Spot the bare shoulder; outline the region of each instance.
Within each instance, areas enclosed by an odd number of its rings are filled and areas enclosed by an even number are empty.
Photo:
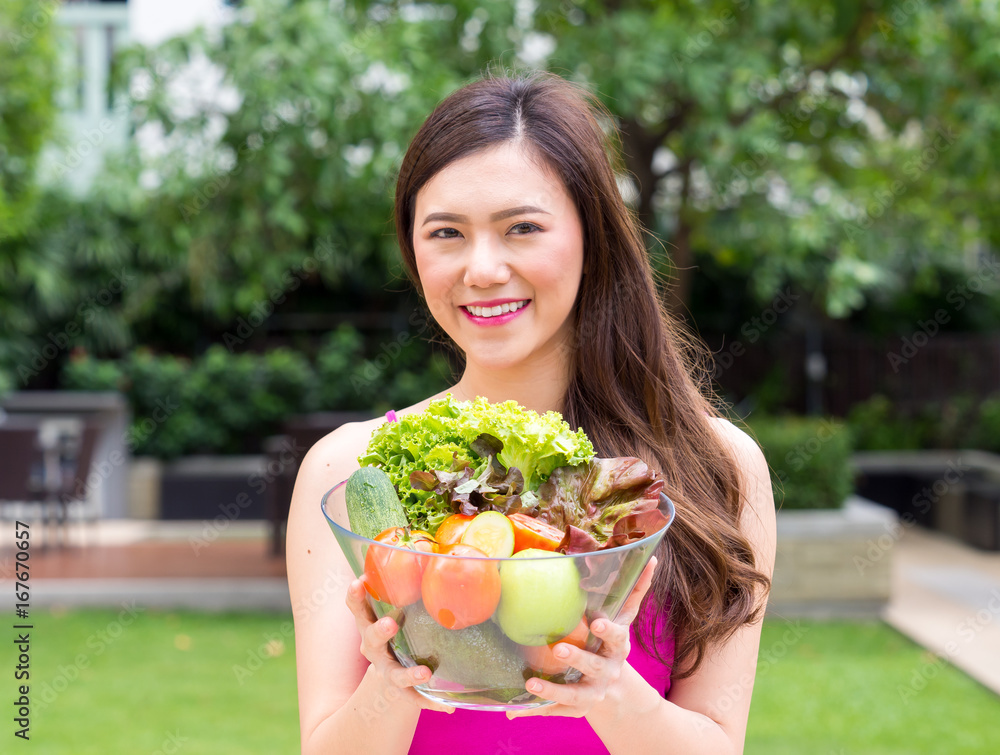
[[[741,466],[749,462],[753,463],[760,462],[766,467],[763,455],[758,444],[751,436],[724,417],[714,417],[710,419],[712,426],[720,438],[733,452]]]
[[[308,462],[310,467],[318,466],[337,468],[357,466],[356,459],[365,451],[374,431],[385,422],[384,418],[378,417],[367,421],[347,423],[332,431],[318,441],[311,447],[303,460],[303,468]]]

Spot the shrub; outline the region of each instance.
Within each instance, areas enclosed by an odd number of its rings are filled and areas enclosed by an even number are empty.
[[[423,342],[406,339],[378,347],[380,353],[366,359],[364,339],[351,326],[343,326],[326,338],[313,364],[304,354],[282,347],[264,353],[233,354],[217,343],[194,361],[140,349],[119,360],[98,360],[81,351],[75,352],[62,372],[62,387],[78,390],[117,390],[126,394],[134,417],[127,444],[134,454],[169,459],[185,454],[208,453],[221,454],[260,453],[262,439],[279,431],[283,422],[293,415],[319,410],[370,410],[375,414],[411,404],[443,389],[449,372],[445,358],[428,354]]]
[[[915,409],[908,410],[892,402],[884,396],[877,395],[852,407],[847,417],[856,451],[976,448],[1000,453],[1000,395],[981,400],[968,396],[956,396],[940,402],[932,402]]]
[[[1000,454],[1000,393],[985,400],[979,405],[969,439],[969,445],[975,448],[994,453]]]
[[[844,425],[831,420],[793,417],[761,417],[752,418],[749,424],[762,448],[772,473],[776,504],[781,509],[829,509],[841,507],[853,488],[853,475],[850,464],[850,456],[852,449],[850,430]]]
[[[920,438],[915,424],[899,416],[889,399],[884,396],[877,395],[866,401],[855,405],[849,412],[847,421],[851,429],[855,447],[859,450],[910,450],[920,448]]]

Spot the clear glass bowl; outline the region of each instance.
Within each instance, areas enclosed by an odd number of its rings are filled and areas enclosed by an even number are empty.
[[[574,555],[554,554],[490,558],[428,553],[380,543],[350,532],[344,501],[345,480],[322,497],[322,510],[356,577],[361,577],[367,564],[377,576],[367,597],[377,617],[390,615],[401,627],[390,644],[400,663],[407,667],[426,665],[434,672],[429,681],[415,687],[424,697],[456,707],[500,711],[533,708],[552,703],[526,691],[525,680],[535,676],[559,683],[575,683],[582,673],[559,662],[552,654],[552,644],[565,639],[594,653],[602,642],[589,632],[588,625],[599,616],[614,620],[674,518],[674,505],[661,493],[661,502],[669,511],[668,525],[641,540],[620,547]]]

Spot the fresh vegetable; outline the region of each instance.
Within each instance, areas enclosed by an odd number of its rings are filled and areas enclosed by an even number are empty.
[[[525,490],[535,490],[557,467],[580,464],[594,457],[593,446],[582,429],[573,431],[558,412],[551,411],[541,414],[525,409],[513,400],[491,405],[485,398],[478,398],[463,409],[463,419],[471,429],[468,438],[472,440],[484,433],[499,440],[503,446],[496,458],[507,470],[517,468],[523,477]]]
[[[406,610],[401,629],[413,660],[430,668],[439,679],[454,683],[490,689],[492,695],[503,696],[502,703],[525,693],[523,670],[523,664],[516,645],[506,638],[495,623],[488,621],[457,630],[443,629],[419,604]]]
[[[465,558],[432,557],[424,570],[421,586],[421,593],[424,605],[431,617],[446,629],[461,629],[488,620],[496,609],[501,596],[501,582],[496,563],[487,559],[484,553],[472,546],[460,544],[441,547],[441,553]]]
[[[513,527],[508,517],[501,513],[494,511],[486,511],[475,516],[466,528],[461,538],[462,543],[476,547],[491,558],[506,558],[511,556],[514,551],[515,536]]]
[[[642,461],[633,457],[598,458],[587,464],[557,469],[539,489],[538,518],[563,531],[564,537],[558,548],[559,552],[571,554],[618,546],[641,539],[664,527],[668,520],[668,510],[659,496],[665,481]]]
[[[388,475],[382,470],[372,467],[363,467],[354,472],[348,479],[345,489],[345,500],[351,530],[360,536],[373,539],[380,533],[394,527],[408,527],[409,523],[405,510]]]
[[[530,549],[537,549],[555,551],[563,540],[564,532],[552,525],[538,518],[518,512],[507,515],[514,529],[514,552]]]
[[[546,645],[568,635],[579,623],[586,607],[587,593],[580,587],[580,574],[573,560],[545,550],[527,549],[500,563],[499,573],[502,587],[496,618],[501,628],[508,637],[518,644],[533,646]]]
[[[359,459],[360,465],[380,467],[388,474],[413,525],[434,532],[444,519],[455,511],[448,500],[431,489],[421,489],[411,485],[411,473],[417,471],[452,470],[454,465],[471,465],[478,475],[488,471],[490,453],[473,451],[472,444],[484,434],[491,436],[503,446],[496,459],[507,470],[518,469],[524,490],[534,491],[557,467],[584,463],[594,457],[593,446],[582,430],[573,431],[557,412],[548,412],[542,415],[523,408],[513,401],[493,404],[481,397],[469,402],[457,402],[449,395],[431,402],[424,412],[399,416],[397,421],[384,423],[375,430],[366,452]]]
[[[472,517],[486,511],[533,516],[563,533],[557,543],[551,530],[539,527],[532,531],[542,537],[529,540],[529,526],[521,527],[521,548],[515,540],[514,552],[529,546],[571,554],[614,547],[641,539],[665,526],[670,512],[660,495],[664,482],[655,471],[635,457],[593,458],[593,447],[582,430],[572,431],[557,412],[540,415],[510,401],[493,405],[482,397],[470,402],[455,402],[450,395],[430,403],[424,413],[405,415],[376,429],[365,455],[358,461],[384,469],[397,490],[410,525],[436,533],[446,519],[456,513]],[[452,529],[447,529],[444,538],[453,539]]]
[[[531,668],[544,674],[556,674],[563,673],[570,668],[569,663],[556,657],[554,652],[555,646],[559,643],[567,643],[586,650],[586,643],[589,636],[589,626],[585,616],[571,633],[555,642],[546,645],[536,646],[520,646],[522,656]]]
[[[365,558],[364,583],[367,591],[377,600],[399,607],[417,602],[421,596],[421,582],[427,558],[418,553],[434,553],[438,546],[427,532],[411,531],[403,527],[392,527],[374,537],[377,543],[396,548],[369,545]]]
[[[470,522],[474,519],[474,515],[454,514],[444,520],[437,530],[435,536],[435,540],[442,545],[448,545],[460,542],[463,534]]]
[[[471,446],[475,452],[483,454],[485,458],[477,469],[468,462],[455,461],[450,470],[418,471],[411,472],[410,481],[414,489],[431,491],[447,502],[451,509],[463,514],[474,515],[484,510],[492,510],[507,513],[521,510],[528,501],[537,499],[522,488],[524,484],[520,471],[516,469],[507,470],[495,459],[495,453],[501,447],[499,440],[483,434]]]

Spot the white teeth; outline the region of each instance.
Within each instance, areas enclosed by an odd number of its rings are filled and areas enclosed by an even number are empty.
[[[474,316],[487,318],[510,312],[514,312],[528,304],[528,300],[522,300],[517,302],[509,303],[492,307],[472,306],[464,307]]]

